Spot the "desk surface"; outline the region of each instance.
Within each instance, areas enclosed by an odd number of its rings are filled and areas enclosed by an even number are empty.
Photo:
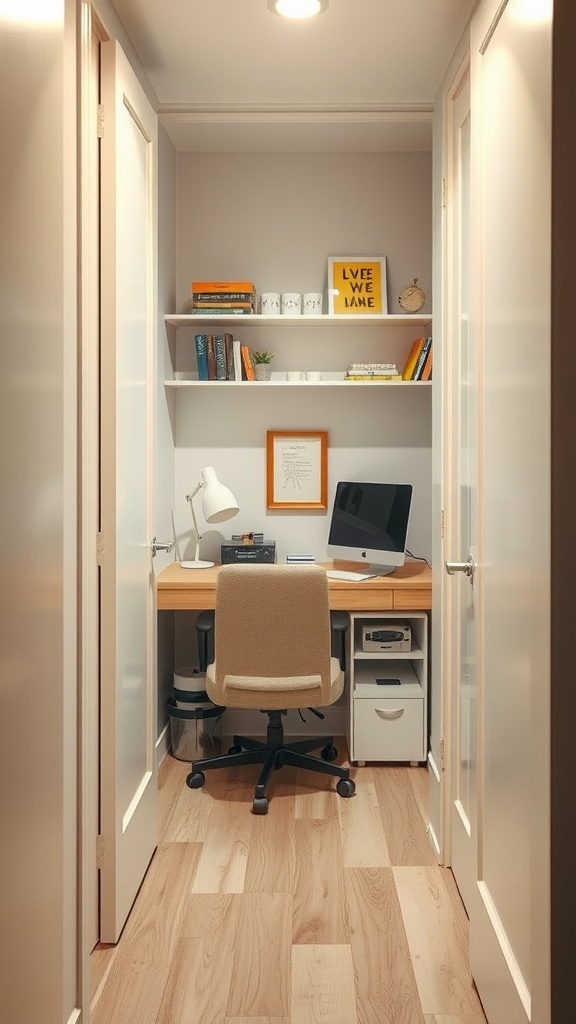
[[[330,608],[335,610],[360,611],[392,611],[427,610],[431,608],[432,592],[432,576],[430,568],[422,562],[411,561],[396,569],[392,575],[356,582],[329,580]],[[197,610],[214,609],[216,581],[219,566],[207,569],[183,569],[179,563],[172,563],[160,572],[156,580],[157,610]],[[361,568],[355,562],[322,562],[323,567],[357,571]]]

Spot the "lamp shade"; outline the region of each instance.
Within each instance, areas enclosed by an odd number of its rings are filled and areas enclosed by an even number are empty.
[[[238,513],[239,509],[238,503],[229,488],[220,483],[213,468],[208,466],[202,470],[204,485],[202,495],[202,510],[204,519],[208,523],[218,523],[226,521]]]

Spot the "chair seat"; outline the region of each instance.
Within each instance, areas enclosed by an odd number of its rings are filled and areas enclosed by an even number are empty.
[[[208,665],[206,671],[206,691],[212,701],[227,707],[250,707],[265,711],[277,708],[286,708],[320,706],[325,703],[333,704],[343,692],[345,678],[337,658],[331,657],[330,662],[330,698],[328,702],[324,702],[321,697],[320,681],[318,677],[303,676],[297,677],[285,676],[264,677],[225,675],[222,687],[217,684],[217,662]]]

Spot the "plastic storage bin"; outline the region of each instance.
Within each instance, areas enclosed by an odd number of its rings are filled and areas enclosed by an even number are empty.
[[[222,716],[225,709],[211,702],[204,688],[206,675],[195,669],[179,669],[174,676],[173,696],[166,701],[170,724],[172,755],[178,759],[188,761],[220,754],[222,745]]]

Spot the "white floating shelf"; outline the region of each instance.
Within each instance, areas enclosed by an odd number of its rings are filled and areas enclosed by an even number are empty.
[[[274,380],[266,381],[229,381],[165,380],[165,387],[179,389],[217,387],[229,388],[234,387],[312,387],[340,387],[355,388],[398,387],[402,388],[413,387],[422,388],[431,387],[432,381],[378,381],[372,382],[339,380],[301,381]]]
[[[387,315],[357,314],[345,314],[333,315],[327,314],[307,316],[274,316],[255,314],[248,316],[230,315],[197,315],[191,314],[173,315],[165,315],[165,322],[178,327],[195,327],[212,324],[229,325],[234,322],[239,326],[261,327],[295,327],[352,327],[359,322],[363,326],[397,327],[426,325],[432,322],[432,314],[422,315],[391,314]]]

